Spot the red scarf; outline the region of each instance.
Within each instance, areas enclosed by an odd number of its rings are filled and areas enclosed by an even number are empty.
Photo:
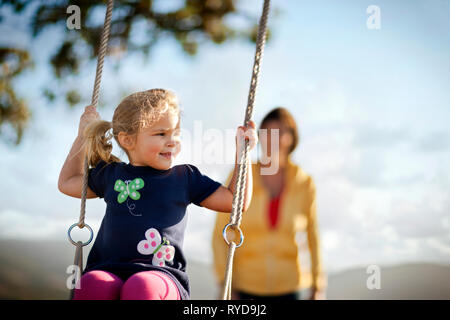
[[[274,229],[276,225],[278,219],[279,213],[279,206],[280,194],[278,197],[274,198],[271,199],[269,203],[269,223],[271,228]]]

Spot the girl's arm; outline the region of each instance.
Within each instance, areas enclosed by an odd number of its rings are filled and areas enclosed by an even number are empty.
[[[88,106],[81,117],[78,131],[78,135],[75,140],[69,153],[61,170],[58,181],[58,189],[63,193],[72,197],[81,198],[83,179],[83,168],[85,159],[85,155],[82,149],[85,140],[83,134],[85,127],[92,121],[99,119],[99,115],[93,106]],[[87,198],[96,198],[97,196],[88,186],[87,191]]]
[[[232,177],[228,186],[228,187],[221,186],[211,195],[200,203],[200,205],[209,209],[216,211],[230,213],[232,210],[233,195],[235,191],[235,186],[238,175],[239,166],[238,165],[238,155],[243,145],[243,141],[246,137],[250,142],[250,146],[249,150],[252,150],[256,145],[258,140],[255,128],[255,123],[251,120],[246,128],[241,126],[238,130],[237,145],[237,149],[235,157],[235,165]],[[250,155],[247,159],[248,168],[246,178],[246,187],[244,193],[244,197],[243,212],[247,211],[251,201],[253,188],[253,183],[251,161]],[[239,131],[240,128],[243,131]]]
[[[202,206],[214,211],[224,212],[231,213],[232,207],[233,195],[235,191],[235,184],[237,179],[238,173],[238,165],[236,162],[232,178],[228,187],[220,186],[217,190],[199,204]],[[252,184],[252,173],[251,162],[249,158],[247,162],[249,164],[248,167],[246,181],[246,187],[244,193],[244,197],[243,212],[247,211],[251,201],[253,187]]]

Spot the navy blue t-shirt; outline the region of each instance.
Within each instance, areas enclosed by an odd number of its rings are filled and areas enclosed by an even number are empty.
[[[147,166],[135,166],[121,162],[108,163],[101,161],[96,167],[89,170],[88,187],[107,203],[106,212],[92,248],[89,254],[86,267],[83,273],[94,270],[102,270],[111,272],[124,280],[136,272],[154,270],[164,272],[175,281],[180,292],[182,299],[190,299],[190,289],[188,277],[186,271],[186,260],[182,251],[184,235],[187,220],[186,207],[191,203],[198,205],[218,188],[222,184],[202,174],[196,166],[185,164],[175,166],[167,170],[160,170]]]

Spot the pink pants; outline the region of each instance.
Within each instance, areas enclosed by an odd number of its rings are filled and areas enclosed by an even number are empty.
[[[80,289],[75,289],[73,300],[180,300],[180,297],[177,286],[171,278],[163,272],[155,271],[145,271],[136,273],[129,277],[125,282],[117,276],[109,272],[100,270],[95,270],[85,273],[80,280]]]

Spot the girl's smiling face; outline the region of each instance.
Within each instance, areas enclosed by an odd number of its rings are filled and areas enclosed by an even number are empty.
[[[131,164],[135,166],[150,166],[156,169],[162,170],[166,170],[170,168],[174,159],[179,153],[181,148],[180,139],[180,119],[179,115],[173,112],[167,111],[161,117],[161,118],[150,127],[142,131],[137,134],[134,142],[134,146],[128,150]]]

